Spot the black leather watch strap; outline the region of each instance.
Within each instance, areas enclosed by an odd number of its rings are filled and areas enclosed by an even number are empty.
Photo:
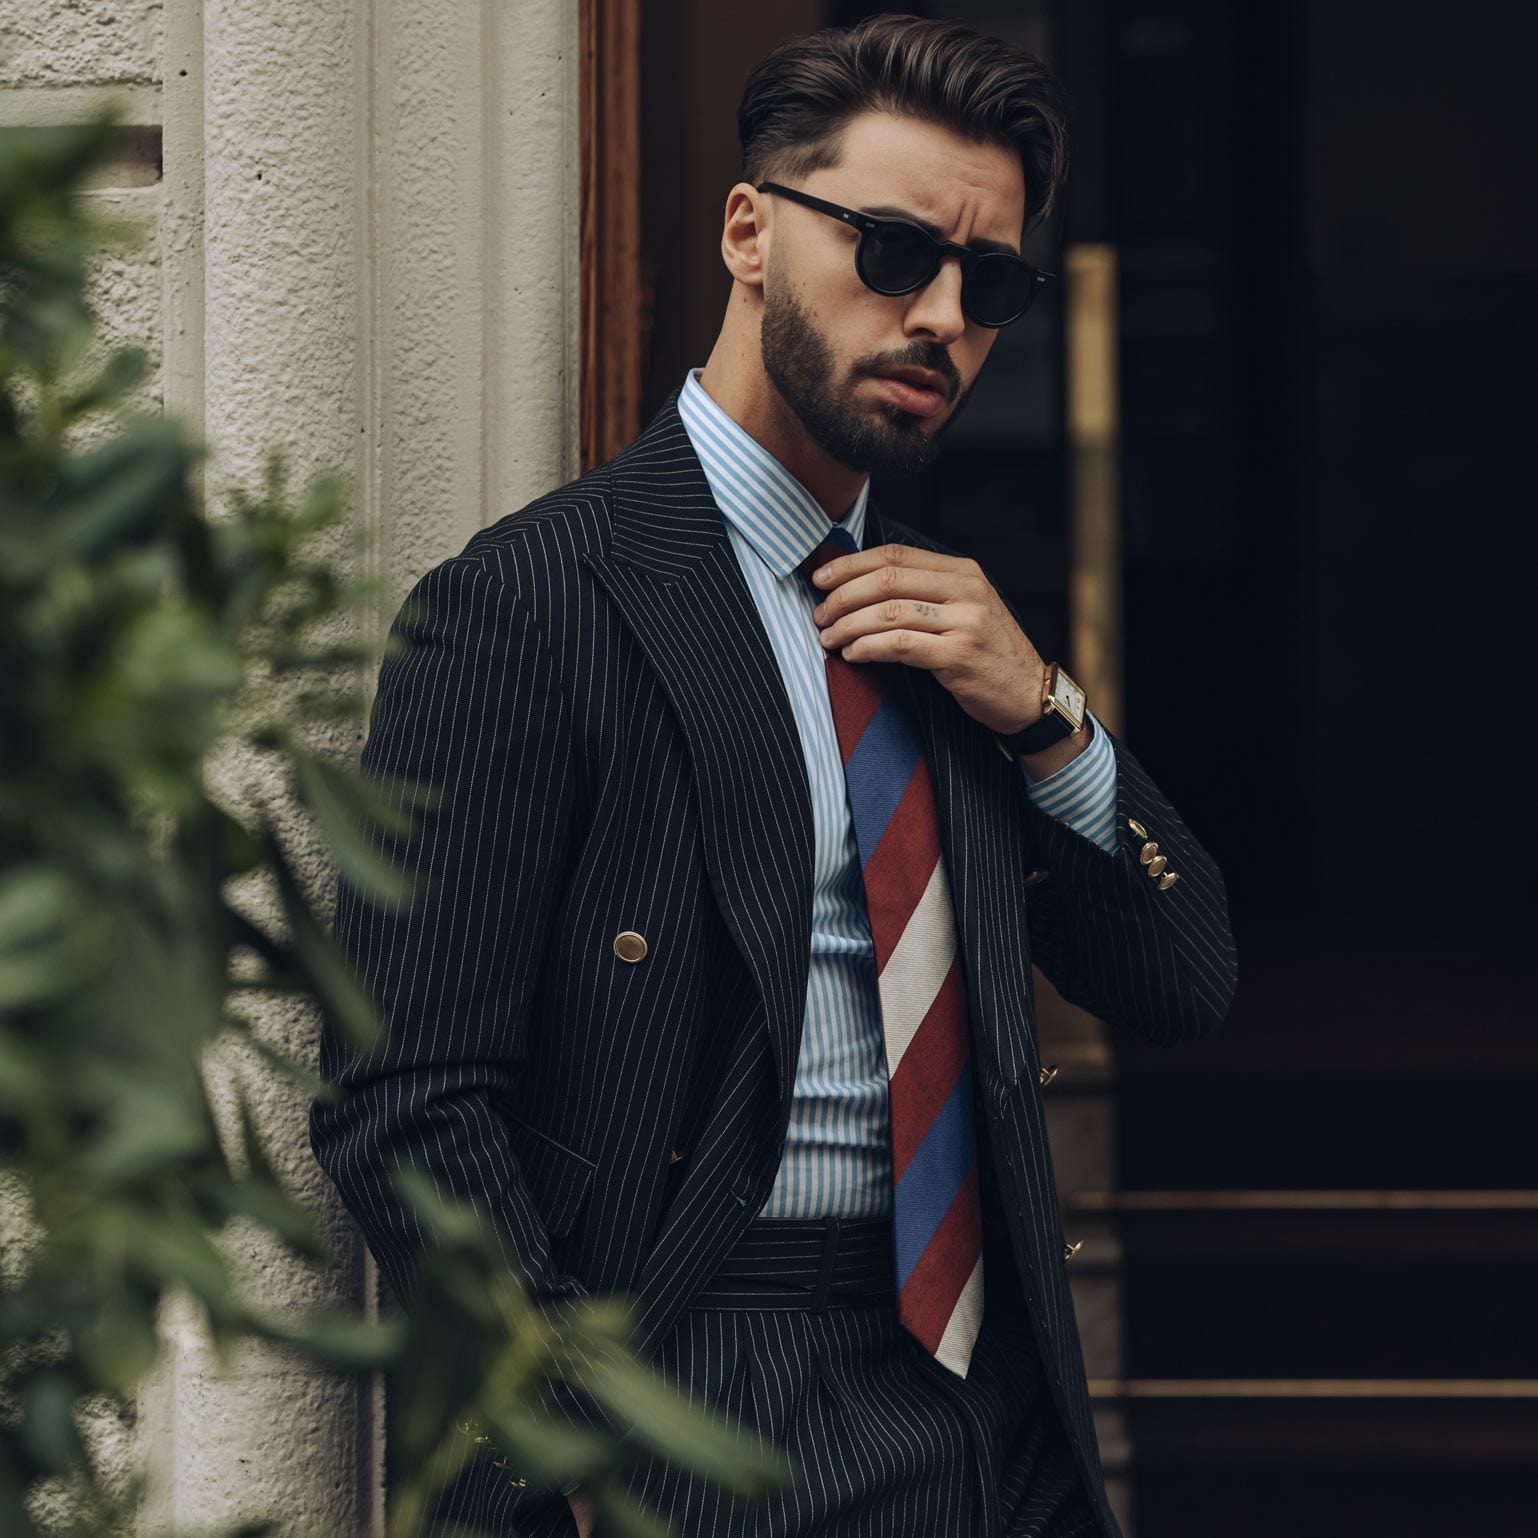
[[[1012,755],[1022,755],[1040,752],[1071,735],[1074,729],[1066,717],[1054,710],[1049,710],[1042,718],[1011,734],[996,734],[999,740]]]

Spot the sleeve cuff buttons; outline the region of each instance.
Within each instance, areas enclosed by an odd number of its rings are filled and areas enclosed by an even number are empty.
[[[1149,838],[1148,831],[1140,822],[1129,817],[1127,821],[1128,829],[1138,838],[1145,840],[1139,853],[1139,861],[1150,879],[1154,879],[1159,890],[1166,890],[1180,878],[1178,873],[1168,869],[1168,858],[1158,853],[1158,843]]]

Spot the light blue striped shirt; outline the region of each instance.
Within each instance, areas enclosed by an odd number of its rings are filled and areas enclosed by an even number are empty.
[[[886,1066],[874,956],[858,855],[826,685],[826,656],[812,612],[820,597],[798,571],[799,564],[827,535],[830,520],[811,493],[709,396],[689,370],[677,406],[725,523],[728,537],[765,626],[799,732],[811,792],[814,844],[810,963],[806,1009],[783,1160],[761,1217],[885,1216],[891,1209]],[[1033,802],[1109,851],[1114,851],[1115,754],[1096,720],[1090,745],[1060,771],[1025,786]],[[868,478],[840,522],[861,545],[869,488]]]

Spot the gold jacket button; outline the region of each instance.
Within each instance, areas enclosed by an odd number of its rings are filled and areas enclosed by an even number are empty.
[[[1063,1258],[1065,1264],[1073,1258],[1079,1251],[1082,1247],[1084,1241],[1080,1240],[1070,1244],[1065,1242]]]
[[[613,943],[614,952],[622,960],[631,963],[641,961],[647,954],[648,946],[644,936],[634,931],[624,931],[615,936]]]
[[[1161,854],[1152,859],[1147,866],[1147,872],[1150,877],[1157,877],[1163,873],[1168,863],[1167,857]]]
[[[1128,817],[1128,827],[1133,834],[1141,839],[1147,837],[1147,831],[1143,825],[1136,820]]]
[[[1057,1075],[1059,1071],[1059,1065],[1053,1064],[1042,1067],[1039,1074],[1039,1083],[1041,1087],[1048,1086]]]
[[[1157,884],[1158,889],[1163,890],[1174,884],[1179,878],[1178,872],[1168,871],[1158,879]]]
[[[1143,845],[1139,855],[1140,862],[1146,866],[1154,859],[1158,852],[1158,846],[1156,842],[1150,841]]]
[[[681,1162],[685,1159],[686,1155],[680,1150],[675,1149],[671,1152],[670,1159],[670,1164],[675,1165]]]
[[[1036,868],[1029,872],[1025,878],[1025,884],[1027,886],[1036,884],[1047,878],[1049,872],[1047,868]]]

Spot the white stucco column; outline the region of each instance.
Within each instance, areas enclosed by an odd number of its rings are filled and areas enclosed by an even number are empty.
[[[294,489],[318,469],[343,469],[394,596],[484,525],[577,473],[578,248],[576,0],[376,0],[166,0],[164,8],[164,174],[162,222],[166,405],[203,431],[213,453],[204,479],[211,494],[228,478],[255,487],[268,447],[286,448]],[[277,1351],[253,1348],[222,1374],[186,1309],[170,1307],[163,1322],[166,1356],[138,1402],[137,1445],[152,1482],[141,1531],[276,1516],[288,1531],[377,1532],[381,1519],[382,1429],[377,1385],[351,1383]],[[337,1301],[371,1309],[376,1281],[363,1245],[308,1151],[305,1096],[261,1066],[225,1055],[207,1064],[215,1100],[225,1104],[237,1083],[279,1172],[320,1219],[339,1256],[333,1269],[303,1267],[256,1233],[232,1232],[230,1248],[267,1306],[300,1308]],[[254,764],[215,763],[209,780],[234,796],[250,786],[273,808],[315,899],[329,895],[329,867],[299,815]],[[313,1065],[316,1022],[311,1011],[273,1005],[256,1017],[264,1038]],[[252,913],[273,914],[267,889],[252,885],[235,895]],[[319,744],[342,756],[357,751],[362,734],[351,733]]]

